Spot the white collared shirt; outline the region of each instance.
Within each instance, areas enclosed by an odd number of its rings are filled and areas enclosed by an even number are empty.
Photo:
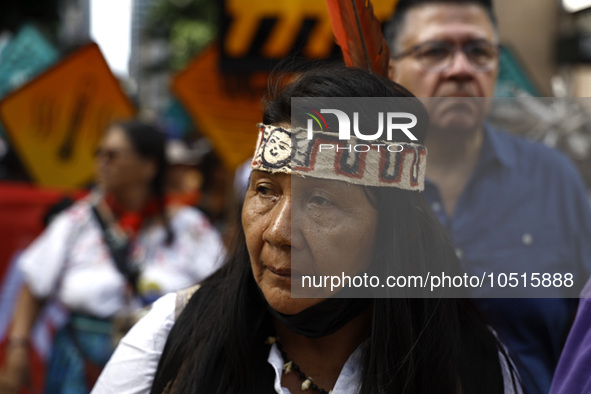
[[[100,376],[91,393],[96,394],[110,393],[123,394],[149,394],[161,354],[175,319],[176,293],[171,293],[161,298],[153,304],[152,308],[148,314],[134,326],[122,340]],[[362,345],[350,355],[343,368],[332,391],[335,394],[357,394],[360,388],[361,380],[361,365]],[[275,343],[270,350],[268,361],[275,371],[274,389],[279,394],[292,394],[287,388],[281,386],[282,370],[284,361]],[[505,393],[522,393],[513,389],[509,369],[503,357],[500,357],[505,387]]]
[[[359,366],[361,362],[362,346],[360,346],[350,355],[342,369],[332,392],[336,394],[357,394],[360,388],[361,376],[361,370]],[[271,364],[275,372],[275,377],[274,388],[277,393],[282,394],[291,394],[290,390],[281,386],[282,369],[285,362],[282,357],[280,352],[276,344],[273,344],[270,350],[269,356],[267,361]]]

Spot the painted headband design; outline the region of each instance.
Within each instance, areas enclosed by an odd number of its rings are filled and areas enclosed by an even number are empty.
[[[339,140],[337,134],[324,131],[315,131],[310,133],[304,128],[286,128],[278,126],[259,124],[259,134],[251,169],[274,173],[282,173],[307,177],[343,181],[348,183],[367,186],[392,187],[413,191],[420,191],[424,189],[427,149],[422,145],[413,143],[395,142],[379,140],[374,142],[364,141],[353,138],[349,141]]]

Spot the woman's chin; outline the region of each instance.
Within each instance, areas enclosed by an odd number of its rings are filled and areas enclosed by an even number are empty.
[[[287,315],[294,315],[301,312],[310,307],[322,301],[324,299],[312,298],[292,298],[290,289],[274,288],[267,290],[263,288],[263,293],[270,307],[280,313]]]

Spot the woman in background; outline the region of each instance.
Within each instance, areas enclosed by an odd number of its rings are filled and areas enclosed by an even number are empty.
[[[164,192],[167,164],[165,156],[165,138],[162,132],[149,124],[136,121],[113,123],[108,129],[96,153],[97,175],[97,190],[59,215],[22,255],[19,264],[26,281],[19,297],[9,335],[5,361],[0,371],[0,393],[17,393],[25,383],[28,370],[28,345],[32,328],[46,299],[56,299],[68,309],[70,314],[67,324],[57,333],[47,371],[46,393],[87,393],[114,349],[113,338],[120,326],[141,307],[152,302],[163,294],[200,282],[219,267],[223,248],[220,237],[203,215],[195,209],[166,203]]]

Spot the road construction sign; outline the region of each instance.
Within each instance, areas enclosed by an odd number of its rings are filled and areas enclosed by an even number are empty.
[[[189,113],[198,129],[209,139],[227,167],[233,170],[253,153],[258,131],[256,125],[262,118],[260,103],[265,90],[269,71],[281,58],[290,55],[302,55],[309,58],[326,58],[339,49],[335,45],[328,10],[324,0],[225,0],[220,48],[212,47],[203,52],[183,71],[173,78],[172,90]],[[372,0],[374,12],[378,20],[385,21],[391,16],[397,0]]]
[[[66,58],[62,61],[22,87],[5,97],[0,103],[0,117],[12,145],[32,178],[41,185],[64,188],[72,188],[79,187],[91,181],[94,171],[93,154],[106,126],[114,120],[132,118],[135,114],[135,109],[120,87],[118,80],[114,77],[96,44],[89,44]]]
[[[261,92],[266,84],[268,73],[261,73],[261,75],[251,75],[248,82],[255,85],[250,93],[246,92],[237,93],[227,90],[230,77],[223,76],[218,67],[219,49],[216,45],[207,49],[199,56],[183,71],[174,78],[172,84],[172,90],[188,111],[197,127],[209,140],[227,168],[233,170],[252,155],[255,146],[258,131],[256,124],[262,120],[262,113],[260,107]]]
[[[224,70],[238,70],[251,71],[272,68],[278,60],[292,55],[315,59],[322,59],[337,55],[340,51],[335,43],[327,6],[325,0],[256,0],[252,1],[236,0],[225,0],[221,24],[221,38],[222,50],[221,65]],[[371,0],[375,16],[381,22],[387,21],[393,13],[397,0]]]

